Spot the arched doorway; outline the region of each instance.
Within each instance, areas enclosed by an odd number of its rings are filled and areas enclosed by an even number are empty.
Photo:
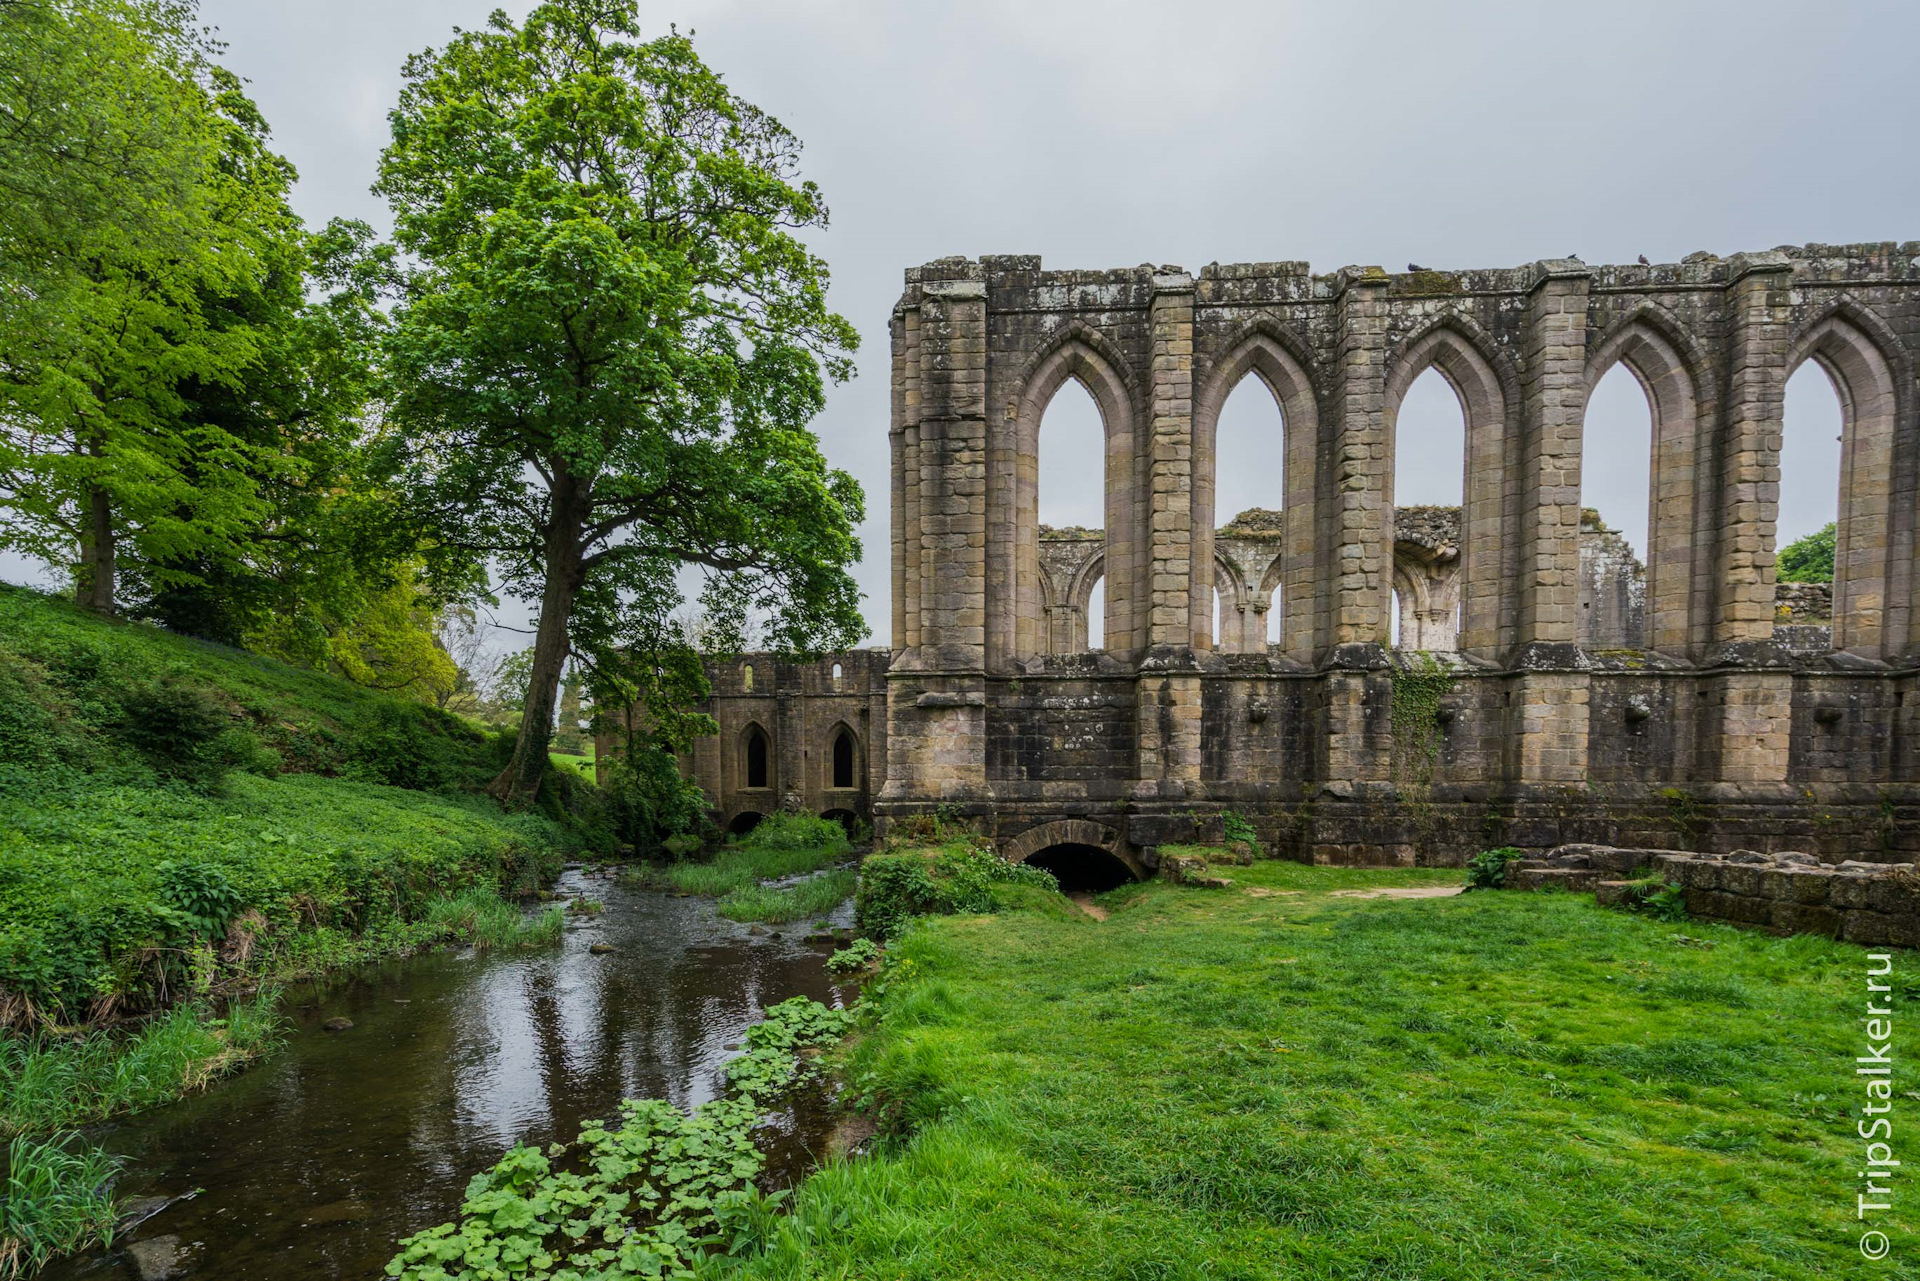
[[[855,836],[859,823],[858,815],[852,810],[841,808],[827,809],[821,814],[822,818],[839,823],[846,832],[850,839]]]
[[[1133,871],[1115,855],[1098,846],[1075,843],[1061,843],[1048,846],[1028,856],[1024,862],[1052,873],[1065,893],[1101,893],[1136,880]]]
[[[733,817],[728,824],[728,832],[733,835],[745,835],[758,826],[765,816],[758,812],[749,810],[740,812]]]

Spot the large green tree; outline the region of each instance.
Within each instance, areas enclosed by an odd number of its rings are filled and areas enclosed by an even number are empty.
[[[71,571],[81,603],[106,614],[127,605],[176,629],[232,643],[271,642],[288,656],[324,664],[328,639],[389,597],[414,549],[367,463],[361,412],[370,391],[386,255],[365,226],[341,222],[309,235],[288,205],[294,169],[269,147],[267,124],[234,77],[217,66],[188,0],[0,0],[0,227],[0,543]]]
[[[558,683],[570,654],[590,668],[600,706],[634,695],[658,706],[653,726],[673,725],[669,707],[699,685],[699,664],[673,626],[682,569],[700,567],[707,614],[727,622],[761,617],[775,646],[801,652],[854,643],[864,631],[847,565],[856,559],[863,497],[852,477],[827,467],[807,423],[823,407],[825,380],[847,377],[857,334],[826,306],[827,268],[794,233],[826,224],[827,210],[814,184],[798,179],[799,141],[776,121],[732,93],[679,32],[643,40],[633,0],[553,0],[516,24],[504,14],[410,60],[377,188],[391,200],[398,242],[411,261],[388,346],[390,442],[405,458],[403,487],[438,521],[446,543],[493,561],[510,591],[538,604],[539,620],[517,750],[492,790],[511,804],[527,799],[545,771]]]

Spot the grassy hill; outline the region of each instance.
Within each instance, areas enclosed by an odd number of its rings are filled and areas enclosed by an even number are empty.
[[[507,747],[451,716],[317,673],[141,625],[102,621],[42,593],[0,586],[0,1027],[63,1026],[154,1008],[186,992],[289,972],[411,943],[434,903],[465,891],[531,889],[568,835],[549,815],[505,815],[475,791],[498,769]]]

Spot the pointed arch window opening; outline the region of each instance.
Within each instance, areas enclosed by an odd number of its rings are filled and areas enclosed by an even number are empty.
[[[856,787],[855,748],[852,734],[843,727],[835,735],[832,745],[832,786],[836,789],[850,789]]]
[[[766,734],[757,724],[748,728],[745,745],[745,786],[751,789],[770,787],[769,746]]]
[[[1786,383],[1780,466],[1781,481],[1775,543],[1781,552],[1799,540],[1838,523],[1844,424],[1843,401],[1832,374],[1816,359],[1807,359]]]

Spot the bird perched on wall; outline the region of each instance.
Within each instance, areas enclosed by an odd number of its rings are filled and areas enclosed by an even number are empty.
[[[1641,265],[1650,265],[1649,260],[1645,254],[1640,254],[1637,259],[1637,262]]]
[[[1424,267],[1418,264],[1410,262],[1408,265],[1407,270],[1415,273],[1428,271],[1433,269]]]
[[[1577,253],[1571,253],[1567,255],[1567,261],[1579,262],[1583,261]]]

